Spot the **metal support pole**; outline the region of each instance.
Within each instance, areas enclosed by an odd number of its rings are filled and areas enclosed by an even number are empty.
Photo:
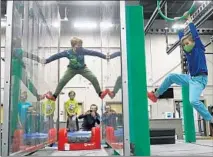
[[[2,122],[1,117],[2,117],[1,113],[2,109],[0,109],[0,132],[1,130],[0,135],[0,156],[2,156],[2,133],[1,129],[2,131],[2,125],[4,124],[1,124],[1,120]],[[1,64],[2,60],[1,57],[2,59],[1,50],[0,48],[0,102],[2,105],[1,98],[1,77],[2,79],[1,72]],[[0,46],[1,44],[1,24],[0,26]],[[1,8],[0,10],[0,18],[1,16]],[[1,0],[0,2],[0,9],[1,7]]]
[[[145,30],[145,35],[148,33],[151,27],[154,22],[154,21],[158,15],[158,9],[157,6],[153,13],[151,17],[150,18],[150,19],[147,23],[144,30]],[[161,1],[160,3],[161,9],[163,7],[166,2],[165,0]]]
[[[12,32],[13,10],[13,1],[7,1],[7,17],[6,36],[6,41],[5,52],[9,52],[7,53],[5,53],[5,65],[7,65],[6,68],[5,72],[4,87],[4,120],[6,123],[5,122],[3,126],[2,145],[2,156],[8,156],[9,154],[9,138],[10,132],[9,134],[10,129],[9,126],[10,128],[9,122],[10,124],[10,94],[11,76],[11,57],[12,47],[11,49],[12,43]]]
[[[143,7],[139,6],[126,6],[126,16],[127,48],[127,56],[128,74],[129,102],[130,128],[130,141],[134,146],[134,150],[133,155],[138,156],[150,156],[150,143],[149,120],[148,111],[147,88],[146,74],[145,49],[145,36],[143,27],[144,25]],[[141,117],[143,120],[142,124],[138,125],[138,117]]]
[[[57,134],[59,132],[60,126],[60,94],[59,94],[57,102],[57,127],[56,125],[57,129]],[[59,7],[58,10],[58,15],[59,21],[60,25],[59,23],[58,34],[58,53],[60,53],[60,46],[61,32],[61,22],[59,12]],[[58,61],[58,77],[57,75],[58,79],[58,83],[59,83],[60,77],[60,58]],[[57,136],[57,140],[59,140],[59,136]]]
[[[166,44],[166,51],[169,47],[168,40],[168,23],[165,19],[165,30]],[[168,7],[167,9],[168,6],[166,1],[165,3],[165,16],[167,16],[168,12]]]
[[[129,123],[129,99],[128,80],[128,76],[127,57],[127,47],[126,30],[127,32],[126,25],[126,1],[120,1],[120,14],[121,32],[121,46],[122,54],[121,59],[122,67],[121,65],[122,71],[122,94],[123,110],[123,114],[124,138],[124,142],[123,140],[124,146],[124,156],[130,156],[130,139],[129,134],[130,136],[129,128],[130,130]]]

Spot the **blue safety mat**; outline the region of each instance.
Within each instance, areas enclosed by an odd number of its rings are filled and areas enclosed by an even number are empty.
[[[48,138],[48,134],[42,133],[30,133],[32,134],[27,133],[29,134],[24,134],[24,139],[44,139]]]
[[[124,132],[123,134],[123,128],[119,129],[118,129],[114,131],[114,136],[123,136]]]
[[[77,131],[75,132],[68,132],[68,137],[78,137],[81,136],[79,137],[86,136],[91,136],[91,131]]]

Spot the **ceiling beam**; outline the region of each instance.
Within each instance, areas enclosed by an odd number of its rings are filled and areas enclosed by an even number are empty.
[[[192,16],[193,19],[197,28],[201,26],[207,19],[213,15],[213,6],[212,4],[213,2],[205,2],[203,5],[198,8]],[[177,41],[173,44],[172,45],[167,51],[167,54],[169,54],[173,52],[180,44],[180,41],[179,40]],[[190,31],[188,30],[187,29],[186,34],[189,34]]]
[[[152,15],[146,25],[144,31],[145,31],[145,35],[148,33],[155,20],[158,15],[158,8],[156,7]],[[161,9],[163,7],[166,2],[165,0],[161,1],[160,3]]]

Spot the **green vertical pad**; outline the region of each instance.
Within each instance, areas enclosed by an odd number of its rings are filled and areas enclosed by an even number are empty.
[[[190,103],[189,98],[189,87],[187,86],[183,87],[182,86],[182,91],[183,107],[184,123],[185,139],[185,141],[190,143],[192,142],[196,142],[195,126],[194,121],[193,107],[192,106]]]
[[[11,98],[12,104],[10,110],[12,113],[10,118],[11,120],[10,126],[11,130],[10,132],[12,137],[14,134],[14,132],[17,128],[18,111],[19,96],[20,90],[20,79],[22,75],[22,66],[19,60],[14,58],[12,58],[12,74],[11,91]]]
[[[144,21],[143,10],[142,6],[126,6],[126,23],[127,41],[127,45],[128,79],[129,96],[130,122],[130,142],[135,145],[135,150],[134,155],[139,156],[150,156],[150,137],[149,128],[148,105],[147,94],[146,71],[145,47]]]

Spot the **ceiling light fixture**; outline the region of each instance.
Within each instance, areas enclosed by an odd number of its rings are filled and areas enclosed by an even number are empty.
[[[107,29],[113,27],[113,24],[110,22],[101,22],[100,25],[101,29]]]

